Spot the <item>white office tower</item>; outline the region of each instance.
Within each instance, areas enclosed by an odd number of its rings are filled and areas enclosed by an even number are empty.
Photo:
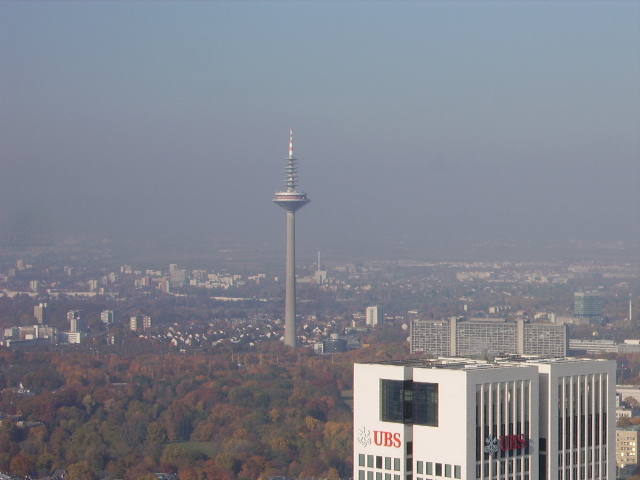
[[[615,362],[603,360],[531,357],[505,360],[492,363],[458,358],[418,361],[396,361],[355,365],[354,393],[354,480],[512,479],[517,480],[615,480]]]
[[[368,306],[365,312],[366,320],[366,324],[373,326],[378,325],[384,323],[384,313],[382,307],[378,306]]]

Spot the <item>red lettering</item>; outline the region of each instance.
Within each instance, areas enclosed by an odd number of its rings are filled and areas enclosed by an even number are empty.
[[[373,440],[375,445],[379,446],[392,447],[399,448],[402,444],[401,437],[401,433],[394,433],[383,431],[377,431],[373,430],[374,436]]]
[[[522,434],[517,435],[509,435],[500,437],[499,440],[500,450],[504,451],[524,448],[527,446],[527,442],[526,437]]]
[[[507,437],[506,436],[502,436],[501,438],[500,436],[499,442],[501,451],[506,451],[508,448],[506,443],[507,439]]]
[[[519,448],[526,448],[527,446],[527,442],[526,437],[522,434],[520,434],[519,436],[518,434]]]

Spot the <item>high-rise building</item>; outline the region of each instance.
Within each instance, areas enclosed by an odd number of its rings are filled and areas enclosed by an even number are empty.
[[[145,331],[150,329],[152,326],[152,320],[150,316],[139,315],[130,316],[130,330],[134,331],[143,330]]]
[[[67,311],[67,319],[69,322],[70,328],[69,332],[74,333],[85,332],[87,328],[87,324],[86,320],[82,316],[82,311],[78,310]]]
[[[595,319],[599,318],[603,316],[603,311],[605,296],[604,292],[598,291],[582,291],[574,293],[574,315],[577,317],[587,317]]]
[[[566,356],[568,351],[568,341],[567,326],[563,324],[539,323],[525,323],[523,319],[508,321],[501,319],[475,319],[460,321],[453,317],[447,320],[416,320],[411,323],[411,352],[430,354],[436,356],[452,356],[473,357],[503,354],[547,355]]]
[[[488,362],[457,358],[422,361],[393,361],[354,365],[354,480],[434,480],[438,479],[525,480],[604,480],[615,480],[615,361],[536,357]]]
[[[384,313],[382,307],[375,305],[377,306],[371,306],[367,307],[365,312],[366,320],[366,324],[373,326],[378,325],[384,323]]]
[[[310,202],[305,193],[296,191],[297,183],[297,160],[294,156],[293,149],[293,133],[290,129],[289,155],[286,160],[284,185],[285,191],[277,192],[273,201],[287,211],[286,270],[285,317],[285,334],[284,343],[291,347],[296,347],[296,289],[295,266],[295,212]]]
[[[47,303],[41,303],[38,305],[34,306],[34,316],[36,319],[38,324],[43,325],[48,323],[48,317],[49,311]]]
[[[113,324],[114,322],[114,312],[110,310],[105,310],[101,312],[101,319],[102,323],[107,324]]]

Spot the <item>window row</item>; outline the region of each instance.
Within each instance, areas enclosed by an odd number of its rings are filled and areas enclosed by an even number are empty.
[[[430,462],[416,461],[416,474],[434,475],[438,477],[454,478],[459,479],[461,478],[461,466]]]
[[[558,465],[563,467],[563,459],[564,461],[564,465],[568,466],[572,464],[578,464],[591,463],[592,461],[596,462],[600,462],[600,450],[598,449],[593,450],[588,449],[585,456],[585,450],[580,451],[578,457],[578,451],[568,452],[558,454]],[[602,460],[606,461],[607,457],[606,453],[607,449],[602,449]],[[573,462],[570,461],[573,459]]]
[[[568,468],[564,470],[560,469],[558,472],[558,480],[575,480],[596,479],[600,477],[600,473],[602,474],[602,478],[605,478],[607,474],[607,463],[602,464],[601,472],[599,464],[578,467]]]
[[[514,473],[519,474],[521,473],[528,474],[530,467],[529,457],[524,459],[506,460],[489,462],[482,464],[476,464],[476,478],[480,478],[482,476],[486,477],[499,475],[514,474]]]
[[[384,473],[380,472],[367,471],[363,470],[358,470],[358,480],[401,480],[401,475],[397,474]],[[406,476],[406,480],[412,480],[412,475],[410,474]]]
[[[358,454],[358,466],[372,468],[389,470],[400,471],[401,469],[401,458],[396,458],[377,456],[372,455]]]

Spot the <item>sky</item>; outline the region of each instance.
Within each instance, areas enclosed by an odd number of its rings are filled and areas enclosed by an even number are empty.
[[[400,242],[443,246],[460,240],[558,242],[637,242],[640,235],[640,2],[552,2],[514,1],[428,1],[174,2],[134,1],[72,2],[1,1],[0,8],[0,225],[5,236],[28,231],[179,241],[188,238],[228,238],[257,243],[284,243],[286,214],[271,201],[282,186],[290,126],[294,129],[295,154],[299,161],[299,186],[312,201],[296,214],[298,247],[309,252],[344,248],[371,249]]]

